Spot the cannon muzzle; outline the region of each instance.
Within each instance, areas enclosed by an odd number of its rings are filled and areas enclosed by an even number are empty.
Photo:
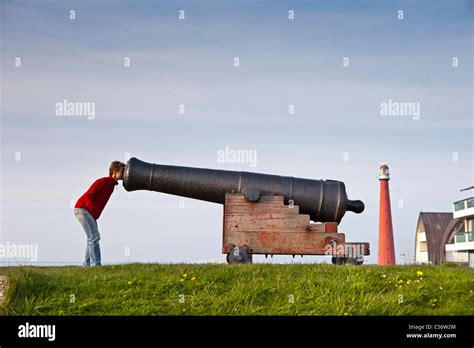
[[[261,194],[283,195],[286,204],[298,205],[302,214],[309,214],[311,219],[316,222],[340,222],[346,211],[361,213],[364,209],[364,203],[359,200],[348,200],[344,183],[340,181],[328,180],[315,180],[291,177],[245,172],[218,170],[146,163],[136,158],[131,158],[128,162],[124,173],[123,186],[128,191],[147,190],[165,193],[217,203],[224,204],[226,193],[243,193],[249,201],[258,201]]]

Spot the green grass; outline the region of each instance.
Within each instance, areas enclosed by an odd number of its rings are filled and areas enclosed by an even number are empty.
[[[1,315],[474,315],[474,269],[450,266],[336,266],[324,264],[301,264],[297,265],[259,264],[252,265],[128,264],[86,269],[78,267],[22,267],[0,268],[0,273],[9,277],[6,299],[0,309]]]

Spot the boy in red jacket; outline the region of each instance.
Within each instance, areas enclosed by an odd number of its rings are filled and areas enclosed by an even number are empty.
[[[97,179],[87,191],[80,197],[75,206],[74,213],[76,217],[86,232],[87,238],[87,245],[85,259],[83,267],[97,266],[101,266],[101,256],[99,243],[100,237],[98,229],[97,220],[100,216],[114,189],[118,184],[118,180],[122,180],[125,164],[119,161],[115,161],[111,163],[109,170],[109,176]]]

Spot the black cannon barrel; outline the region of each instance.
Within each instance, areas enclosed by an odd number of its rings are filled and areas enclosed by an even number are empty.
[[[364,203],[359,200],[352,201],[348,199],[343,182],[331,180],[315,180],[257,173],[219,170],[155,164],[144,162],[136,158],[131,158],[127,163],[124,174],[123,185],[127,191],[142,190],[149,190],[223,204],[227,193],[246,193],[257,200],[259,194],[271,194],[284,196],[285,203],[289,204],[291,199],[300,209],[300,213],[309,214],[311,219],[316,222],[340,222],[346,211],[361,213],[364,209]]]

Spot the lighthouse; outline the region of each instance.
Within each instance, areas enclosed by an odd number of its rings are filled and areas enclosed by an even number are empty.
[[[392,222],[389,187],[389,168],[387,164],[382,164],[379,168],[380,194],[380,206],[379,229],[378,252],[378,265],[396,265]]]

